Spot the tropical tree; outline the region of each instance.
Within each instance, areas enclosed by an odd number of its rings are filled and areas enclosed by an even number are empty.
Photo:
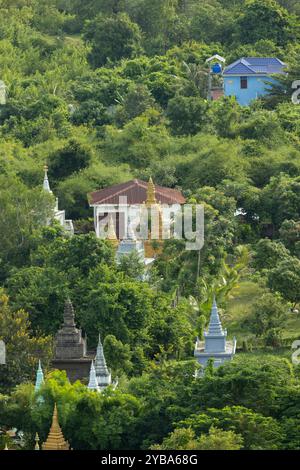
[[[42,359],[45,368],[48,366],[52,353],[52,338],[40,335],[32,336],[31,329],[31,325],[28,318],[28,314],[23,310],[14,310],[9,304],[8,297],[2,293],[0,297],[0,339],[3,340],[6,346],[6,365],[1,365],[0,372],[0,388],[4,391],[8,389],[33,378],[38,363],[38,359]]]
[[[133,22],[125,13],[120,13],[110,17],[106,17],[100,14],[95,19],[88,22],[85,28],[84,36],[86,40],[91,42],[92,48],[89,58],[91,65],[96,68],[105,65],[109,60],[116,61],[125,58],[129,58],[138,55],[141,51],[141,33],[137,24]]]

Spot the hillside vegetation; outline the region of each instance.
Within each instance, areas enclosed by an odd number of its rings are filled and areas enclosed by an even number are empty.
[[[299,334],[300,272],[300,106],[292,104],[292,82],[300,79],[300,8],[296,0],[0,0],[0,78],[6,85],[6,102],[0,105],[0,339],[4,338],[11,358],[0,371],[0,424],[24,430],[30,447],[37,428],[45,438],[55,398],[59,403],[63,429],[73,448],[212,448],[220,440],[222,448],[269,449],[300,448],[299,421],[299,369],[291,364],[292,344]],[[147,281],[139,281],[143,268],[135,257],[117,267],[112,245],[96,239],[87,195],[92,191],[135,178],[146,180],[151,176],[156,184],[180,189],[189,202],[205,205],[205,244],[199,260],[197,251],[186,251],[184,241],[167,241]],[[43,413],[29,407],[34,395],[31,385],[39,356],[48,370],[52,352],[52,339],[61,324],[64,302],[68,295],[73,301],[78,325],[83,328],[93,349],[101,330],[107,362],[121,383],[112,400],[109,391],[94,398],[83,384],[70,385],[63,374],[55,371],[45,383]],[[244,56],[278,57],[286,63],[288,74],[280,77],[268,96],[243,108],[230,96],[214,102],[207,101],[207,58],[217,53],[225,57],[227,65]],[[239,356],[216,371],[209,367],[201,381],[194,380],[193,346],[196,336],[202,336],[209,317],[213,294],[217,296],[221,317],[231,336],[237,335]],[[41,191],[44,164],[48,164],[51,189],[69,218],[74,220],[76,235],[69,239],[58,225],[44,226],[53,206],[53,198]],[[180,295],[179,305],[171,306],[177,291]]]

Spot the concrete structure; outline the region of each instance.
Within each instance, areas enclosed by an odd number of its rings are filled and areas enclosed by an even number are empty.
[[[53,218],[59,222],[60,224],[69,235],[74,235],[74,230],[73,221],[69,219],[66,219],[65,211],[63,210],[59,210],[58,205],[58,198],[56,198],[55,201],[55,205],[53,211]],[[51,190],[48,178],[48,168],[46,165],[44,168],[45,175],[44,173],[43,189],[47,192],[51,194],[53,194]],[[49,219],[48,223],[52,222]]]
[[[139,241],[135,239],[125,239],[127,240],[122,240],[119,244],[116,254],[116,260],[118,264],[122,258],[122,257],[127,256],[135,252],[138,256],[141,262],[145,263],[145,254],[144,245],[143,241]]]
[[[208,331],[204,333],[204,342],[197,339],[195,346],[194,355],[200,364],[204,367],[207,365],[208,360],[212,358],[214,361],[214,366],[217,367],[224,363],[224,362],[232,359],[236,351],[236,340],[234,337],[233,341],[227,341],[227,330],[224,330],[219,317],[217,304],[215,298],[211,312],[209,327]]]
[[[101,390],[110,385],[111,385],[112,381],[111,378],[111,374],[108,369],[107,366],[101,341],[100,333],[99,338],[96,355],[95,362],[95,367],[97,382],[100,389]]]
[[[44,382],[44,376],[43,371],[41,366],[41,362],[39,359],[38,369],[36,374],[35,391],[36,392],[38,392],[39,391],[41,387]]]
[[[280,74],[284,73],[285,64],[280,60],[276,58],[250,57],[240,59],[226,67],[223,73],[224,83],[224,92],[225,96],[235,96],[239,104],[243,106],[250,105],[251,101],[267,94],[271,86],[267,82],[276,83],[276,79],[272,76],[275,74]]]
[[[89,381],[88,385],[88,389],[99,392],[100,390],[100,389],[98,385],[95,368],[94,363],[94,361],[92,361],[91,365]]]
[[[64,322],[61,329],[57,333],[55,341],[55,356],[52,362],[52,366],[57,369],[66,371],[69,379],[72,382],[79,379],[86,379],[89,377],[92,357],[88,356],[87,353],[86,341],[82,336],[81,330],[76,328],[75,323],[75,316],[73,307],[71,301],[67,300],[65,305],[64,314]]]

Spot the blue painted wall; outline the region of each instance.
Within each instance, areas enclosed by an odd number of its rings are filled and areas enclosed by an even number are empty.
[[[224,76],[224,92],[225,96],[235,96],[240,105],[245,106],[249,105],[251,101],[259,97],[267,94],[269,86],[264,82],[266,81],[274,83],[277,82],[272,77],[265,75],[266,76],[259,75],[261,76],[250,75],[252,76],[247,76],[248,80],[248,89],[241,89],[241,76]]]

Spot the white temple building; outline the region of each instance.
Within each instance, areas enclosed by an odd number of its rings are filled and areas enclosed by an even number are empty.
[[[39,359],[38,368],[36,374],[35,389],[35,393],[39,391],[44,382],[44,376],[41,364],[41,362]]]
[[[99,338],[96,355],[95,362],[95,366],[96,378],[99,389],[102,390],[108,386],[112,384],[111,374],[109,370],[108,369],[105,358],[102,344],[101,339],[99,333]]]
[[[72,236],[74,235],[74,230],[73,221],[69,219],[66,219],[65,212],[65,210],[59,210],[58,205],[58,198],[55,198],[55,204],[53,214],[53,218],[59,222],[60,224],[69,235]],[[51,194],[53,194],[50,187],[48,176],[48,167],[46,166],[44,167],[45,175],[44,173],[43,189],[47,192]]]
[[[216,300],[214,298],[210,319],[208,331],[204,332],[204,341],[200,341],[198,337],[195,346],[194,355],[197,359],[200,365],[204,367],[206,366],[209,359],[214,359],[214,367],[218,367],[225,362],[232,359],[236,352],[236,339],[234,336],[233,341],[227,341],[227,330],[223,329],[218,312]]]
[[[97,381],[96,372],[94,364],[94,361],[92,361],[91,365],[90,374],[89,378],[88,389],[93,391],[100,392],[100,388]]]

